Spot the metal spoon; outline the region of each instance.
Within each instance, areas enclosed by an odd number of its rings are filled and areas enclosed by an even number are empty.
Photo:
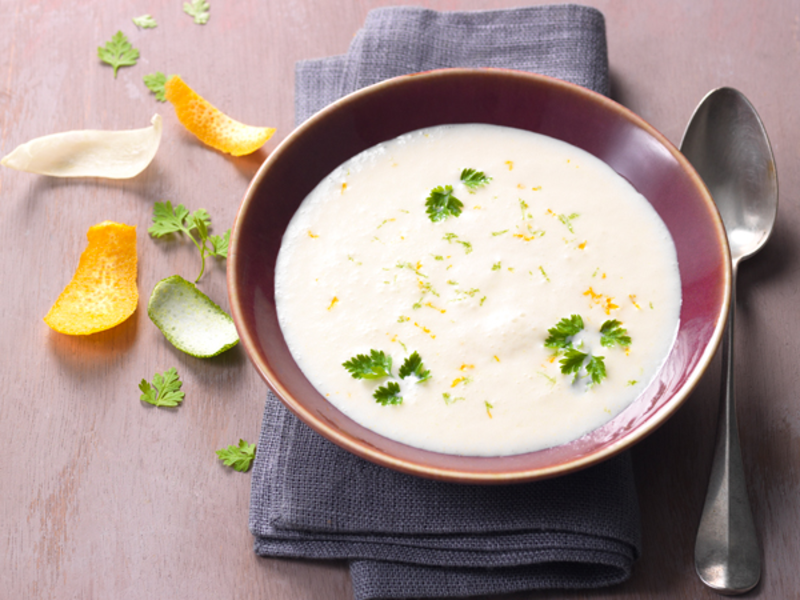
[[[733,349],[736,280],[738,264],[758,251],[768,239],[776,217],[778,198],[777,178],[774,159],[766,131],[754,108],[739,91],[729,88],[719,88],[709,93],[698,105],[684,133],[681,150],[705,182],[721,214],[727,233],[732,259],[732,289],[727,326],[722,342],[722,385],[717,439],[709,485],[695,545],[695,568],[703,582],[716,591],[725,594],[741,594],[757,586],[761,573],[761,553],[747,493],[739,440],[734,398]]]

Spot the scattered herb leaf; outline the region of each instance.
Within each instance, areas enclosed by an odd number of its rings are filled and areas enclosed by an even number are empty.
[[[244,472],[248,471],[255,457],[256,448],[256,444],[250,444],[246,441],[240,438],[238,446],[231,445],[226,448],[215,451],[217,456],[226,466],[230,467],[239,472]]]
[[[142,392],[140,400],[156,406],[175,407],[181,403],[184,397],[184,392],[180,391],[182,383],[175,367],[172,367],[162,374],[156,373],[153,378],[152,384],[143,378],[138,387]]]
[[[392,359],[382,351],[372,349],[369,356],[363,354],[359,354],[342,364],[350,373],[353,378],[358,379],[377,379],[385,377],[391,377]]]
[[[118,31],[104,47],[98,47],[98,57],[104,62],[110,65],[114,68],[114,78],[116,78],[118,68],[122,66],[131,66],[135,65],[139,57],[139,51],[131,46],[127,38],[121,31]]]
[[[190,2],[184,2],[183,9],[185,13],[193,17],[195,24],[200,24],[202,25],[207,23],[210,15],[209,11],[210,7],[209,3],[205,0],[193,0]]]
[[[621,322],[617,320],[608,320],[603,323],[600,330],[601,336],[601,345],[605,347],[611,347],[615,345],[626,347],[631,344],[631,339],[626,329],[623,328]]]
[[[451,216],[457,217],[461,214],[463,207],[463,203],[454,196],[452,186],[448,185],[443,187],[439,186],[433,189],[426,200],[427,214],[432,222],[436,222],[441,221]]]
[[[396,382],[390,381],[384,386],[377,388],[373,395],[377,403],[378,403],[384,406],[389,405],[397,405],[401,404],[403,399],[400,395],[400,386]]]
[[[492,178],[486,175],[484,172],[469,168],[464,168],[461,173],[460,178],[462,182],[466,186],[472,190],[479,188],[489,183]]]
[[[165,90],[164,86],[171,76],[167,76],[161,72],[151,73],[153,74],[144,75],[143,80],[145,85],[149,90],[155,94],[156,99],[160,102],[166,102]]]
[[[584,324],[580,315],[574,314],[567,318],[562,318],[557,325],[547,330],[549,335],[545,342],[544,347],[560,349],[568,349],[572,348],[572,343],[569,339],[584,329]]]
[[[429,370],[425,370],[422,360],[417,351],[415,351],[405,359],[399,370],[399,375],[401,379],[403,379],[412,374],[416,375],[419,383],[430,379],[431,375]]]
[[[144,29],[154,28],[157,27],[157,22],[150,14],[146,14],[141,16],[132,18],[132,22],[139,28]]]

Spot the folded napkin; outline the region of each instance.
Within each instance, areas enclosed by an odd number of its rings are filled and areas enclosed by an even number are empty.
[[[250,522],[257,554],[265,556],[349,560],[355,599],[451,597],[541,589],[602,587],[626,580],[640,551],[639,514],[629,455],[624,455],[569,476],[524,485],[474,486],[444,483],[406,475],[369,463],[335,446],[304,425],[269,392],[253,471]],[[393,76],[444,67],[505,67],[533,71],[565,79],[607,94],[608,68],[603,15],[594,9],[570,4],[494,11],[441,13],[413,7],[373,9],[345,55],[298,63],[296,70],[296,116],[298,124],[332,101],[359,88]]]

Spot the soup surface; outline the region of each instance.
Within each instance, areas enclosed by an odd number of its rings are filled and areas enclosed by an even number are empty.
[[[634,400],[654,377],[675,339],[681,299],[676,253],[668,230],[644,197],[602,161],[567,143],[531,132],[480,124],[442,126],[413,132],[369,149],[337,168],[305,199],[286,230],[276,265],[276,302],[281,330],[297,363],[318,391],[353,420],[387,437],[424,449],[453,454],[497,456],[532,451],[568,442],[604,424]]]

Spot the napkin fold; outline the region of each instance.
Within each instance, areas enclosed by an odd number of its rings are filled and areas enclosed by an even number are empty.
[[[570,476],[526,484],[495,486],[471,486],[439,482],[402,474],[365,461],[333,445],[298,420],[269,391],[253,471],[249,527],[255,538],[255,551],[262,556],[349,560],[355,599],[453,597],[539,589],[586,588],[610,585],[626,580],[640,551],[639,513],[629,454],[625,454]],[[372,10],[345,55],[300,62],[296,68],[296,119],[298,124],[329,103],[357,89],[397,75],[445,67],[502,67],[533,71],[565,79],[603,93],[608,92],[608,65],[603,16],[594,9],[573,4],[490,11],[442,13],[421,8],[385,8]]]

